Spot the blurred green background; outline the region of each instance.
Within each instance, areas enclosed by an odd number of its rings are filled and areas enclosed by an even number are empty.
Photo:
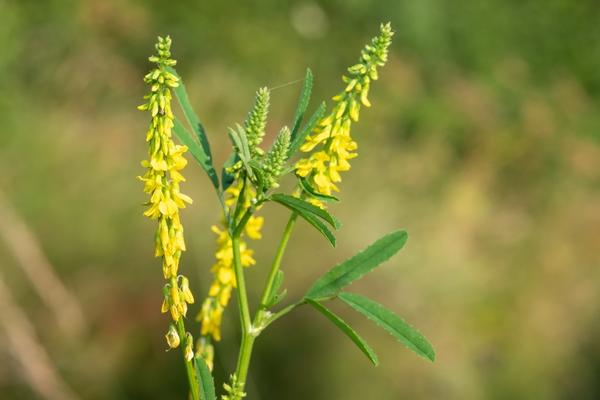
[[[339,91],[345,67],[354,63],[363,44],[377,33],[379,22],[390,21],[397,32],[388,64],[371,90],[372,109],[366,110],[353,131],[361,153],[344,179],[340,203],[331,209],[344,223],[334,250],[305,224],[299,224],[284,262],[290,299],[300,295],[321,272],[396,227],[409,230],[409,243],[396,258],[352,288],[379,300],[418,327],[435,344],[439,358],[433,365],[415,356],[362,317],[337,304],[331,306],[355,326],[380,355],[381,365],[376,369],[321,316],[306,308],[295,312],[259,337],[248,390],[251,399],[600,399],[600,6],[594,0],[376,1],[351,0],[242,2],[106,0],[0,0],[0,289],[0,398],[5,399],[183,399],[187,390],[180,354],[165,353],[164,333],[169,319],[160,313],[162,278],[159,262],[151,256],[154,225],[142,216],[143,186],[134,178],[142,173],[147,115],[135,110],[146,90],[142,82],[156,35],[171,34],[179,71],[212,141],[216,161],[220,164],[228,154],[225,128],[243,120],[258,86],[278,86],[302,78],[308,65],[316,76],[312,107]],[[203,171],[190,162],[184,189],[196,202],[183,213],[189,250],[181,263],[200,301],[208,287],[218,206]],[[259,263],[248,272],[254,300],[288,213],[270,205],[262,210],[266,220],[264,239],[254,244]],[[300,86],[296,84],[273,90],[268,142],[291,119]],[[220,381],[235,363],[238,336],[235,305],[226,317],[223,342],[218,349],[216,373]],[[47,276],[50,265],[59,278]]]

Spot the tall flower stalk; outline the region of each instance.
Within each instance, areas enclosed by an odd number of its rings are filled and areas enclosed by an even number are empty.
[[[169,326],[166,336],[168,347],[175,348],[182,344],[185,363],[193,399],[199,399],[194,369],[192,364],[193,354],[193,336],[185,328],[184,319],[187,313],[187,306],[194,302],[187,277],[178,274],[181,255],[186,249],[179,210],[192,203],[192,199],[180,192],[179,184],[185,180],[180,171],[186,166],[187,162],[183,155],[189,148],[174,143],[172,133],[174,117],[171,108],[171,89],[178,86],[179,78],[165,69],[175,65],[176,61],[170,58],[171,39],[167,35],[166,39],[159,37],[156,46],[157,54],[148,59],[157,66],[144,77],[144,81],[150,88],[151,92],[143,98],[147,101],[137,108],[143,111],[150,111],[151,121],[146,137],[149,147],[148,155],[149,159],[142,162],[142,166],[146,168],[146,173],[138,179],[144,182],[144,191],[151,196],[144,215],[151,219],[156,220],[158,225],[155,236],[155,256],[162,258],[162,270],[166,283],[163,290],[163,298],[162,313],[170,312],[174,325]]]
[[[247,396],[245,390],[255,341],[267,327],[299,306],[308,305],[329,319],[350,338],[372,363],[377,364],[377,356],[367,343],[345,322],[325,306],[326,301],[338,299],[384,328],[399,341],[422,357],[433,361],[435,354],[429,342],[417,331],[385,307],[365,297],[343,291],[345,287],[383,263],[402,248],[408,236],[405,231],[396,231],[384,236],[353,257],[335,266],[315,282],[304,296],[281,307],[286,292],[282,288],[284,277],[280,267],[296,221],[302,218],[335,246],[334,231],[342,225],[327,210],[327,202],[338,200],[332,195],[338,191],[342,173],[350,169],[350,160],[356,156],[357,144],[350,134],[352,124],[358,121],[361,107],[371,106],[368,96],[371,84],[378,78],[378,69],[386,63],[393,33],[389,23],[380,26],[380,33],[363,49],[358,63],[348,68],[343,91],[334,97],[334,105],[329,113],[323,104],[303,125],[304,115],[308,107],[312,85],[312,73],[308,70],[291,128],[283,126],[267,151],[260,146],[266,136],[270,94],[268,87],[257,90],[254,103],[244,122],[228,129],[233,151],[219,177],[213,164],[207,136],[199,119],[192,108],[170,53],[171,38],[159,38],[156,48],[158,54],[149,58],[156,66],[144,79],[151,89],[140,109],[150,112],[151,121],[147,136],[150,158],[141,164],[148,170],[140,179],[144,182],[144,191],[151,196],[144,214],[158,223],[155,241],[155,255],[161,258],[165,278],[163,312],[170,312],[172,322],[165,335],[169,348],[182,347],[192,399],[217,400],[212,374],[216,344],[221,341],[222,317],[234,292],[238,304],[241,338],[236,366],[223,386],[222,400],[239,400]],[[185,245],[179,211],[192,201],[180,192],[179,185],[184,179],[180,171],[187,165],[183,155],[188,149],[210,178],[222,207],[219,224],[211,227],[216,239],[215,262],[211,269],[213,279],[197,316],[200,334],[194,352],[192,335],[184,328],[187,309],[194,301],[188,279],[179,273],[179,263]],[[259,307],[252,312],[244,271],[257,263],[246,241],[260,239],[264,218],[255,214],[267,203],[279,204],[290,210],[291,214],[275,253],[260,299]],[[288,174],[298,182],[291,194],[279,193],[281,180]],[[172,90],[180,103],[187,126],[174,117],[171,107]],[[305,155],[291,166],[289,160],[298,149]],[[174,144],[173,133],[184,145]]]

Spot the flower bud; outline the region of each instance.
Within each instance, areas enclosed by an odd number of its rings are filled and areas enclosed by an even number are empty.
[[[193,337],[188,331],[186,334],[186,340],[184,352],[184,356],[186,360],[186,361],[190,361],[194,358],[193,343]]]
[[[165,335],[166,340],[168,345],[170,349],[173,349],[178,347],[180,343],[180,338],[178,334],[176,329],[173,324],[170,324],[168,332]]]

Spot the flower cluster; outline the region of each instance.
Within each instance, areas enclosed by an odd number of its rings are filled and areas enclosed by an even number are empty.
[[[176,61],[170,58],[171,39],[159,37],[156,45],[157,55],[150,57],[150,61],[156,64],[156,68],[145,76],[144,81],[152,90],[144,98],[147,102],[137,108],[151,113],[151,121],[146,138],[149,145],[148,159],[141,163],[147,169],[145,174],[138,178],[144,182],[144,191],[151,196],[144,215],[159,223],[155,236],[155,257],[162,257],[162,266],[163,274],[167,282],[164,289],[163,313],[170,311],[173,320],[177,322],[186,315],[187,305],[194,302],[187,278],[178,274],[179,261],[182,253],[186,249],[183,232],[183,227],[180,221],[179,210],[192,201],[189,197],[181,193],[179,185],[185,180],[180,171],[188,164],[183,155],[187,150],[186,146],[176,145],[172,139],[173,115],[171,108],[171,89],[179,85],[177,77],[168,71],[167,67],[175,65]],[[166,336],[169,347],[178,347],[180,340],[179,335],[174,328],[170,328]]]
[[[270,93],[267,87],[262,87],[256,93],[254,103],[252,108],[244,124],[244,128],[246,132],[250,152],[252,157],[263,154],[263,150],[259,146],[265,135],[266,122],[270,103]]]
[[[275,188],[279,186],[277,183],[282,172],[284,165],[287,160],[290,146],[291,134],[287,126],[286,125],[280,132],[271,148],[265,157],[262,167],[264,174],[265,185],[266,189]]]
[[[370,107],[368,96],[371,81],[378,79],[377,68],[384,65],[387,60],[388,49],[393,35],[390,24],[382,24],[379,35],[372,39],[371,43],[362,50],[359,63],[348,68],[348,76],[344,76],[343,80],[347,85],[344,91],[332,98],[336,103],[331,113],[322,119],[300,148],[304,152],[310,152],[318,146],[319,150],[313,153],[307,158],[299,160],[296,165],[296,175],[307,179],[320,194],[331,195],[333,191],[338,191],[336,184],[341,181],[340,172],[350,170],[349,160],[357,156],[357,145],[350,135],[351,123],[358,121],[361,104],[366,107]]]

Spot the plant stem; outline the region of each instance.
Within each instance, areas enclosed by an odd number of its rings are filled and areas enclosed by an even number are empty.
[[[243,268],[241,264],[239,242],[239,235],[232,235],[233,258],[234,270],[236,280],[238,295],[238,302],[243,333],[248,333],[251,327],[251,321],[244,275]]]
[[[192,361],[185,360],[185,348],[187,344],[182,342],[182,347],[188,380],[189,382],[191,395],[193,400],[200,400],[198,383],[195,375],[195,371]],[[183,317],[179,317],[181,318],[177,322],[177,326],[180,337],[186,337],[186,333],[185,328],[183,321]]]
[[[305,300],[303,299],[286,307],[275,313],[267,319],[267,320],[264,326],[265,330],[267,327],[278,319],[282,317],[292,311],[296,308],[302,305],[306,304]]]
[[[242,324],[242,336],[236,372],[237,381],[242,391],[244,389],[250,363],[254,343],[256,338],[255,333],[251,331],[252,325],[248,308],[248,304],[243,273],[240,261],[239,246],[239,236],[235,234],[232,238],[234,265],[238,287],[238,295],[240,312]],[[278,270],[295,222],[298,214],[292,214],[287,224],[280,242],[261,301],[261,310],[258,311],[257,316],[264,310]]]
[[[252,334],[242,332],[242,339],[236,372],[237,382],[243,392],[245,385],[249,368],[255,338]]]
[[[285,251],[295,222],[297,218],[298,214],[292,213],[285,228],[283,235],[278,247],[276,255],[273,261],[267,283],[263,292],[261,300],[260,307],[262,310],[266,310],[268,301],[271,294],[272,288],[274,283],[281,264],[282,258]]]
[[[239,242],[239,234],[232,235],[233,261],[238,293],[237,294],[242,330],[242,335],[238,360],[235,374],[240,387],[243,388],[245,384],[255,337],[251,333],[252,324],[249,309],[243,269],[241,264]]]
[[[200,400],[198,383],[195,374],[195,370],[192,361],[188,361],[185,357],[185,351],[187,343],[187,338],[185,326],[182,315],[176,323],[177,328],[179,337],[182,339],[181,346],[189,384],[192,397],[193,400]],[[171,285],[177,285],[177,279],[173,276],[170,281]]]

